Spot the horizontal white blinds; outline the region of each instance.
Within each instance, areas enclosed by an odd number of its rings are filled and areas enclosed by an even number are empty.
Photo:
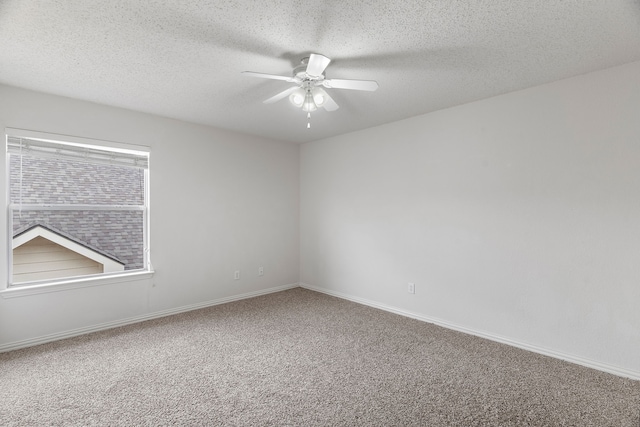
[[[104,148],[79,144],[72,144],[68,143],[12,136],[7,136],[7,149],[9,154],[36,156],[36,157],[73,160],[89,163],[105,164],[138,168],[144,169],[148,169],[148,153],[131,150]]]

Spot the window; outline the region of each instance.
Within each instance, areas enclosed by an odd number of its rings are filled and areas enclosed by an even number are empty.
[[[90,278],[150,270],[148,235],[148,174],[149,154],[147,150],[117,144],[7,129],[7,135],[9,208],[8,213],[10,249],[9,254],[9,287],[58,282],[73,278]]]

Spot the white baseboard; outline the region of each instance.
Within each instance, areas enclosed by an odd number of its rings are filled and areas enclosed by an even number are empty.
[[[0,353],[37,345],[100,331],[163,317],[208,307],[282,291],[294,288],[299,287],[298,283],[285,285],[242,294],[174,308],[155,312],[133,317],[105,323],[42,336],[30,339],[12,342],[0,345]]]
[[[384,304],[373,301],[326,289],[301,282],[299,286],[303,288],[333,296],[400,315],[440,326],[450,329],[487,339],[558,359],[619,376],[636,380],[640,380],[640,372],[635,371],[568,354],[545,348],[489,333],[472,329],[439,319],[414,313]]]
[[[623,368],[537,346],[485,332],[472,329],[439,319],[414,313],[378,302],[315,286],[305,283],[295,283],[293,284],[285,285],[184,306],[91,326],[42,336],[30,339],[12,342],[0,345],[0,353],[91,333],[190,311],[282,291],[298,287],[304,288],[393,313],[429,323],[530,351],[615,375],[640,381],[640,372]]]

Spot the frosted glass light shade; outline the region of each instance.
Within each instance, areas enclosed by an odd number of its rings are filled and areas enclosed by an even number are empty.
[[[300,89],[295,91],[291,94],[289,98],[291,103],[297,107],[300,108],[303,104],[305,100],[305,95],[304,90]]]
[[[302,105],[302,110],[306,112],[310,112],[314,111],[318,108],[317,107],[314,101],[314,97],[312,95],[310,91],[306,93],[303,104]]]

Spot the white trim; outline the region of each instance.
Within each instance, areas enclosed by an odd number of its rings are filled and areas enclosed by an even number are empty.
[[[85,146],[94,147],[98,149],[107,149],[124,153],[129,153],[133,152],[150,156],[151,148],[147,146],[137,144],[123,143],[111,141],[80,137],[68,135],[48,133],[44,132],[6,127],[5,130],[5,135],[13,137],[21,137],[39,140],[49,141],[57,143],[64,143],[75,146]]]
[[[536,353],[562,360],[615,375],[636,380],[640,380],[640,372],[627,369],[569,354],[526,343],[479,330],[472,329],[433,317],[421,315],[391,306],[366,299],[326,289],[301,282],[299,286],[306,289],[322,293],[379,309],[453,330],[476,336]]]
[[[496,335],[468,328],[435,318],[421,315],[369,300],[326,289],[300,282],[218,299],[151,313],[125,319],[38,337],[30,339],[12,342],[0,345],[0,353],[10,351],[113,328],[190,311],[291,289],[298,287],[325,294],[418,320],[501,343],[590,368],[635,380],[640,380],[640,372],[619,367],[525,343]],[[21,291],[34,291],[33,287],[22,289],[15,289],[0,291],[0,296],[7,298],[22,295],[8,295]],[[148,272],[144,272],[138,276],[153,276]]]
[[[105,274],[92,275],[54,281],[50,280],[43,283],[31,282],[27,282],[9,287],[0,291],[0,296],[4,299],[28,296],[32,295],[70,290],[89,287],[98,286],[142,280],[153,277],[154,271],[138,270],[136,271],[125,271],[121,273]]]
[[[208,307],[278,292],[299,287],[298,283],[295,283],[247,293],[217,299],[206,302],[189,305],[133,317],[129,318],[71,330],[59,333],[50,334],[30,339],[12,342],[0,345],[0,353],[60,340],[90,333],[141,322]]]
[[[103,265],[104,269],[104,273],[108,273],[124,271],[124,265],[89,248],[51,231],[39,225],[38,225],[14,238],[12,244],[12,251],[20,246],[38,237],[42,237],[56,244],[81,255]]]

